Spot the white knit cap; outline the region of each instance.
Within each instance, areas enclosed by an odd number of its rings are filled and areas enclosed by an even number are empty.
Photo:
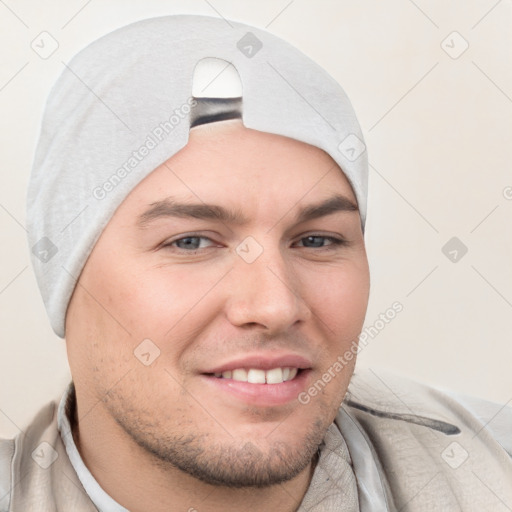
[[[66,311],[77,280],[97,240],[117,208],[139,182],[188,143],[192,107],[197,100],[192,97],[193,78],[196,65],[205,58],[222,59],[234,67],[242,84],[242,121],[246,127],[292,138],[319,147],[329,154],[342,169],[354,190],[364,228],[366,209],[368,171],[366,151],[359,125],[349,100],[339,84],[319,66],[291,45],[265,31],[239,23],[205,16],[177,15],[144,20],[119,29],[92,43],[71,60],[53,88],[47,102],[27,194],[28,239],[34,271],[53,330],[60,337],[64,338]]]

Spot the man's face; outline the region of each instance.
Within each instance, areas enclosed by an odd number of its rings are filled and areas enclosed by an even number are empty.
[[[232,486],[267,485],[290,479],[308,467],[345,394],[355,361],[333,374],[332,365],[351,345],[362,329],[369,292],[369,275],[359,212],[344,208],[298,222],[297,217],[303,209],[323,202],[336,195],[345,197],[345,203],[357,204],[349,183],[333,160],[320,149],[288,138],[247,129],[238,120],[193,128],[188,145],[141,182],[119,207],[94,248],[84,268],[67,313],[67,339],[70,363],[77,392],[79,418],[94,406],[96,424],[87,426],[87,414],[79,426],[115,433],[113,441],[127,450],[142,447],[146,456],[169,468],[177,468],[208,483]],[[221,217],[201,218],[202,209],[195,209],[196,217],[187,216],[183,206],[174,217],[162,202],[216,205],[245,219],[244,223]],[[297,397],[315,383],[321,391],[305,406]],[[331,367],[330,383],[317,384]]]

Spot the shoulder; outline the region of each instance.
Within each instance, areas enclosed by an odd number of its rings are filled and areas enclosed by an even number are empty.
[[[0,512],[6,512],[10,510],[12,494],[13,490],[20,480],[19,476],[23,467],[30,463],[29,459],[32,459],[34,451],[37,447],[31,445],[31,441],[40,439],[43,434],[54,430],[57,435],[56,424],[56,419],[57,403],[53,401],[41,408],[23,432],[21,432],[13,438],[0,438]]]
[[[509,406],[461,396],[381,371],[365,370],[354,373],[347,395],[336,419],[336,423],[347,443],[355,470],[364,490],[376,488],[375,483],[380,481],[388,501],[415,511],[448,510],[478,511],[483,510],[500,510],[503,502],[512,503],[512,451],[510,435],[512,431],[512,413]]]
[[[485,429],[505,450],[512,458],[512,399],[506,403],[502,404],[471,396],[444,390],[447,397],[452,400],[463,410],[465,414],[471,417],[481,430]]]
[[[450,435],[460,434],[462,430],[471,430],[475,436],[483,432],[500,444],[505,451],[512,457],[512,408],[509,403],[501,404],[474,397],[467,396],[424,384],[386,372],[367,369],[356,372],[352,378],[345,402],[348,407],[365,413],[370,416],[420,425]]]
[[[11,469],[15,451],[15,439],[4,439],[0,438],[0,512],[3,512],[9,510],[11,489],[12,485]]]

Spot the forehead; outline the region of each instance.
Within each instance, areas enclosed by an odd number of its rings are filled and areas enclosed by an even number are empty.
[[[272,211],[284,206],[289,208],[294,204],[316,203],[335,194],[345,197],[348,203],[357,204],[353,191],[347,179],[339,167],[329,155],[317,147],[289,138],[245,128],[240,121],[229,121],[200,126],[191,130],[188,144],[180,151],[145,178],[130,194],[123,205],[139,212],[146,211],[148,207],[171,196],[197,203],[222,203],[233,206],[240,210],[254,208]]]

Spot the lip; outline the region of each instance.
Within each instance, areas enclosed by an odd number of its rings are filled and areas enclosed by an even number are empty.
[[[291,353],[286,353],[278,354],[274,353],[261,353],[239,357],[217,365],[200,373],[207,374],[221,373],[227,371],[231,371],[239,368],[269,370],[275,368],[286,368],[284,367],[297,368],[303,370],[312,368],[312,362],[303,356]]]
[[[243,355],[215,365],[202,372],[200,376],[208,387],[212,388],[216,396],[227,396],[230,400],[234,399],[248,405],[260,407],[273,407],[285,405],[297,400],[298,395],[307,388],[312,370],[312,363],[307,357],[290,352],[261,352]],[[257,384],[230,379],[215,377],[214,374],[241,368],[267,370],[286,367],[300,369],[297,375],[293,380],[275,384]]]
[[[214,396],[218,397],[223,395],[228,397],[230,403],[233,398],[247,405],[266,408],[270,407],[283,406],[297,400],[300,393],[307,389],[310,378],[311,369],[305,369],[300,371],[293,380],[284,382],[277,384],[256,384],[228,379],[215,377],[214,375],[204,374],[201,375],[204,385],[212,388]]]

